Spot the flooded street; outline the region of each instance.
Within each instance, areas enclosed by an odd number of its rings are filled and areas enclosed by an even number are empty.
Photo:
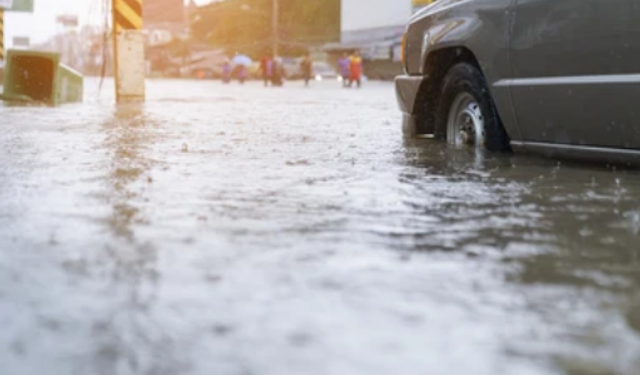
[[[428,140],[403,141],[392,84],[369,82],[360,90],[343,90],[334,82],[315,83],[311,90],[294,81],[279,89],[266,89],[256,82],[243,86],[201,81],[149,81],[146,105],[115,108],[110,81],[98,95],[96,79],[87,82],[86,103],[53,108],[0,107],[0,361],[2,374],[197,375],[500,374],[639,375],[640,366],[640,172],[570,164],[526,156],[500,156],[458,149]]]

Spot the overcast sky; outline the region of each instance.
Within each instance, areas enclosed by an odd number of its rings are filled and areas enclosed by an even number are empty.
[[[14,36],[25,36],[30,37],[33,43],[37,43],[45,41],[59,30],[56,24],[55,19],[58,14],[74,14],[78,16],[82,24],[88,23],[101,24],[104,2],[109,0],[35,0],[35,12],[32,14],[9,12],[5,13],[5,45],[10,48]],[[210,0],[195,0],[199,4],[210,2]]]

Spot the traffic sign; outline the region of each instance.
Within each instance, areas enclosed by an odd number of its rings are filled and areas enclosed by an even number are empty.
[[[8,9],[12,8],[13,4],[13,0],[0,0],[0,8],[7,9]]]
[[[32,13],[34,10],[34,0],[0,0],[0,8],[5,8],[6,11],[19,12],[25,12]]]

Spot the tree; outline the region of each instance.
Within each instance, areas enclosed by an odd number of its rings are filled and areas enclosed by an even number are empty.
[[[192,24],[192,33],[196,38],[216,45],[256,56],[266,51],[271,45],[273,41],[272,18],[272,0],[229,0],[222,2],[216,2],[203,7],[199,8]],[[340,36],[340,0],[280,0],[279,13],[278,38],[281,50],[285,54],[301,54],[310,46],[338,40]]]

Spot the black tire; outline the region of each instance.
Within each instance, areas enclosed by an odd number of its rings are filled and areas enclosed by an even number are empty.
[[[440,97],[436,111],[436,136],[439,138],[447,139],[447,125],[451,108],[454,100],[457,96],[463,93],[469,93],[477,102],[484,118],[484,146],[488,151],[495,152],[510,152],[510,141],[500,119],[484,77],[481,71],[473,65],[466,63],[459,63],[451,68],[446,75],[441,86]]]

